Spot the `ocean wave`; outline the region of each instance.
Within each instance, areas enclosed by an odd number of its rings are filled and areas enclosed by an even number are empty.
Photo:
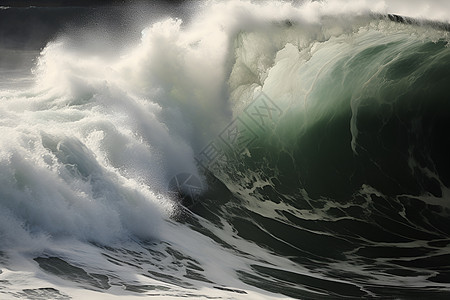
[[[382,297],[446,296],[449,292],[449,274],[444,262],[448,259],[449,171],[447,132],[450,108],[447,99],[450,59],[445,3],[438,9],[429,6],[413,14],[405,3],[320,1],[297,4],[290,2],[211,1],[193,4],[198,11],[186,22],[176,18],[163,18],[144,29],[140,40],[129,46],[117,45],[117,52],[77,43],[79,33],[60,34],[42,49],[34,67],[32,85],[0,89],[0,269],[2,296],[12,298],[37,297],[70,298],[150,295],[164,297],[278,298],[282,295],[293,298]],[[80,40],[96,39],[88,34]]]

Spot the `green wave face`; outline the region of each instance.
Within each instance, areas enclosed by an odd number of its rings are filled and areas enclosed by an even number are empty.
[[[384,21],[374,21],[351,32],[312,41],[306,45],[302,30],[294,26],[276,27],[277,37],[282,36],[285,42],[273,41],[272,48],[254,46],[265,41],[271,33],[263,32],[240,33],[236,41],[236,58],[229,80],[235,105],[235,119],[219,136],[220,148],[228,154],[215,172],[231,179],[239,174],[248,179],[260,173],[264,182],[276,177],[274,190],[288,190],[295,194],[301,189],[314,199],[325,197],[337,200],[346,200],[363,186],[368,185],[384,194],[393,196],[402,194],[419,195],[430,194],[439,198],[450,182],[447,167],[449,163],[446,153],[450,153],[447,141],[448,115],[450,111],[447,88],[450,81],[450,53],[443,31]],[[229,130],[234,141],[223,140]],[[253,93],[253,101],[245,101]],[[261,85],[263,95],[257,92]]]

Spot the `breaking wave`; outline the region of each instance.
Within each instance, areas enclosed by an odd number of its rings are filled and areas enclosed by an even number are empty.
[[[196,12],[185,25],[181,19],[165,18],[144,29],[139,42],[106,55],[76,43],[70,34],[61,34],[41,51],[33,71],[32,85],[0,89],[0,294],[10,298],[70,298],[150,295],[164,297],[277,298],[281,295],[298,298],[449,296],[450,274],[445,262],[449,259],[449,208],[450,163],[448,155],[450,56],[446,15],[436,13],[433,21],[380,3],[344,5],[340,1],[303,3],[226,1],[197,4]]]

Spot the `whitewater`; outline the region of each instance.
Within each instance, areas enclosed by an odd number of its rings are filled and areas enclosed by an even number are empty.
[[[37,52],[15,52],[0,44],[1,62],[15,59],[32,61],[32,66],[18,71],[0,67],[0,299],[132,299],[145,297],[159,299],[260,299],[413,298],[444,299],[450,296],[450,167],[448,133],[450,126],[450,51],[448,46],[450,6],[448,1],[229,1],[187,2],[181,5],[181,15],[159,14],[133,25],[139,32],[124,32],[101,24],[76,30],[64,27]],[[122,11],[132,17],[139,10],[130,6]],[[26,8],[32,13],[51,8]],[[3,8],[2,15],[19,8]],[[116,38],[99,43],[104,36]]]

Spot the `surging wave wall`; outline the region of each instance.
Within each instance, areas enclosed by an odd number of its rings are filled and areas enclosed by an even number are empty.
[[[450,78],[450,55],[444,16],[438,22],[412,19],[406,22],[385,13],[388,8],[376,4],[344,5],[338,1],[305,3],[269,2],[262,4],[238,1],[199,3],[198,13],[185,25],[181,19],[165,18],[143,30],[140,42],[115,54],[88,51],[65,34],[47,44],[39,56],[34,70],[33,86],[0,90],[0,248],[3,283],[3,295],[11,298],[56,292],[58,297],[85,297],[85,285],[104,296],[113,294],[133,297],[134,293],[172,297],[268,297],[316,298],[386,296],[449,295],[450,275],[444,261],[448,260],[450,163],[447,136],[450,109],[447,89]],[[192,174],[206,187],[187,210],[167,190],[170,180],[179,173]],[[218,151],[215,156],[199,162],[206,149]],[[261,119],[254,119],[248,108],[256,108]],[[262,94],[268,106],[256,106]],[[278,117],[270,115],[270,106]]]

